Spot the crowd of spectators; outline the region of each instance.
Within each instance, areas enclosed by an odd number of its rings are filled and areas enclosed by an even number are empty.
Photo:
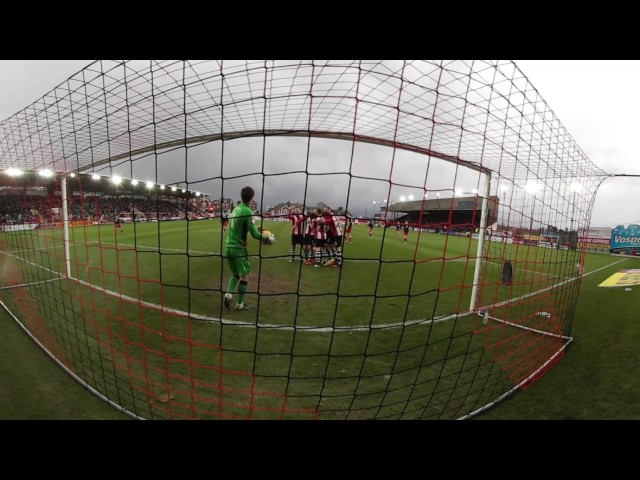
[[[185,205],[185,200],[179,198],[171,199],[139,198],[89,195],[81,196],[70,197],[68,204],[69,219],[75,221],[84,221],[96,223],[113,223],[118,217],[146,221],[180,219],[188,218],[195,219],[208,217],[200,202],[189,200]],[[39,224],[60,222],[62,218],[62,200],[60,196],[18,196],[2,195],[0,199],[0,224],[35,223]]]

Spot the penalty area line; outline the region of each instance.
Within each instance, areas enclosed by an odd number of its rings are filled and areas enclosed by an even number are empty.
[[[17,284],[13,285],[3,286],[0,287],[0,291],[5,290],[24,287],[29,287],[35,285],[51,282],[58,281],[64,278],[65,277],[57,277],[59,278],[54,278],[46,280],[39,281],[27,283]]]
[[[531,292],[527,294],[490,305],[479,307],[475,310],[477,311],[504,306],[517,301],[528,298],[553,289],[574,281],[578,278],[571,278],[564,281],[534,292]],[[629,258],[626,258],[581,275],[585,277],[627,260]],[[501,322],[510,323],[492,316],[488,317]],[[511,324],[512,326],[516,326],[520,328],[528,328],[521,325]],[[562,338],[568,338],[567,336]]]
[[[469,316],[475,312],[465,312],[452,314],[437,318],[429,319],[420,319],[387,324],[373,325],[331,326],[297,326],[270,324],[251,322],[236,320],[220,317],[214,317],[188,312],[181,310],[146,301],[110,290],[70,276],[69,279],[89,288],[96,290],[113,297],[156,310],[173,314],[179,316],[201,321],[208,323],[217,323],[234,326],[260,328],[289,331],[323,333],[380,330],[391,328],[398,328],[411,326],[421,324],[435,324],[462,317]]]

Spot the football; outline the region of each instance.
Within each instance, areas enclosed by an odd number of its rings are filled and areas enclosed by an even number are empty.
[[[268,236],[268,237],[273,235],[271,231],[264,229],[260,232],[264,235]],[[263,243],[268,245],[270,244],[268,240],[263,240]]]

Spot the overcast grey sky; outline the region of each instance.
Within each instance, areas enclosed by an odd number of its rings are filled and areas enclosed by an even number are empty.
[[[598,166],[611,173],[640,174],[636,137],[640,127],[637,112],[640,106],[640,61],[523,61],[515,62],[536,88],[581,148]],[[286,147],[278,142],[283,139],[269,139],[271,151],[277,152],[276,159],[265,162],[265,172],[283,174],[263,177],[258,175],[225,182],[224,188],[233,198],[241,185],[248,183],[260,185],[256,190],[264,190],[263,206],[282,200],[300,201],[304,196],[312,203],[329,197],[334,207],[348,205],[357,214],[373,202],[388,198],[399,199],[400,195],[418,194],[425,178],[420,161],[408,154],[404,162],[413,167],[390,172],[390,149],[368,145],[357,145],[354,158],[370,159],[356,164],[353,172],[369,176],[379,175],[379,180],[350,179],[348,174],[333,176],[329,188],[321,176],[312,177],[305,183],[305,173],[284,174],[292,170],[305,170],[305,164],[299,159],[306,158],[307,149],[319,158],[336,158],[335,150],[351,149],[351,142],[335,142],[329,147],[328,141],[315,139],[309,148],[305,139],[289,139]],[[0,61],[0,119],[5,119],[16,113],[92,62],[88,60],[11,61]],[[595,226],[640,222],[640,179],[607,179],[597,192],[591,224]],[[217,148],[211,146],[190,150],[189,189],[206,191],[220,188],[219,180],[211,180],[211,158]],[[155,159],[148,158],[133,165],[124,165],[115,172],[128,177],[142,177]],[[262,149],[262,139],[249,139],[235,145],[236,149]],[[464,178],[465,188],[478,188],[477,176],[470,174]],[[234,165],[225,165],[224,177],[241,173]],[[426,188],[435,189],[452,186],[448,180],[439,185],[435,180]],[[394,186],[389,193],[389,176],[393,182],[410,185],[406,187]],[[185,180],[183,175],[175,180],[158,179],[158,183]],[[371,158],[377,159],[375,169],[370,162]],[[233,149],[233,142],[227,142],[226,148]],[[351,152],[346,152],[341,158],[350,158]],[[331,163],[331,171],[336,171],[335,163]],[[230,152],[225,149],[225,159]],[[344,191],[351,191],[348,198]],[[447,166],[438,165],[445,171]]]
[[[614,61],[514,60],[518,66],[542,96],[577,143],[590,159],[604,170],[613,174],[640,174],[640,146],[637,139],[640,128],[640,118],[637,113],[640,108],[640,61]],[[615,226],[619,224],[640,223],[640,178],[609,178],[598,189],[591,222],[591,226]]]

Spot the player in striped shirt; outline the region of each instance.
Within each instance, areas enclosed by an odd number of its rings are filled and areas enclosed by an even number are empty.
[[[315,235],[315,229],[316,225],[314,221],[316,215],[314,210],[311,210],[307,216],[306,214],[305,225],[305,230],[303,242],[304,251],[305,265],[312,265],[312,255],[314,247]]]
[[[314,244],[315,258],[315,262],[314,267],[320,267],[324,256],[328,257],[328,253],[326,244],[327,242],[327,230],[325,222],[325,218],[317,212],[317,217],[313,220],[315,224],[315,237]]]
[[[327,234],[328,241],[327,241],[330,257],[331,257],[327,264],[331,266],[338,267],[342,267],[342,255],[343,233],[342,224],[339,217],[335,216],[329,207],[326,207],[324,213],[325,223],[328,229]]]
[[[292,233],[291,234],[291,240],[290,257],[289,262],[293,262],[295,260],[296,246],[300,244],[300,253],[302,258],[304,246],[304,215],[302,215],[300,208],[295,208],[292,214],[288,215],[291,222]]]

